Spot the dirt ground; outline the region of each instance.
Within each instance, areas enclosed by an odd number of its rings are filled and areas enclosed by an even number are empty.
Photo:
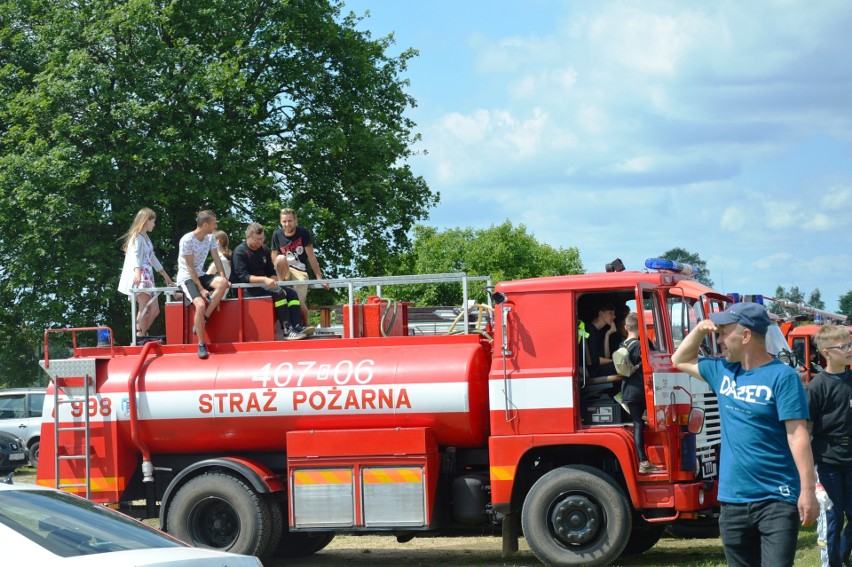
[[[392,536],[337,536],[328,547],[313,556],[297,560],[271,560],[264,563],[264,567],[324,567],[341,566],[432,567],[437,565],[479,567],[530,567],[542,565],[530,550],[523,538],[519,541],[519,551],[508,559],[503,559],[501,552],[501,538],[488,536],[459,538],[417,538],[402,545]],[[614,563],[614,567],[641,566],[665,567],[682,566],[718,567],[726,564],[720,540],[716,539],[685,539],[664,537],[650,550],[640,555],[624,556]],[[812,562],[807,559],[799,563],[798,556],[796,565],[810,566]]]
[[[378,565],[408,567],[420,566],[431,567],[436,565],[459,566],[525,567],[542,565],[529,549],[524,540],[520,541],[520,551],[509,560],[501,559],[501,538],[491,536],[458,538],[416,538],[400,545],[393,536],[337,536],[328,547],[313,556],[297,560],[272,560],[264,562],[264,567],[303,567],[370,566]]]

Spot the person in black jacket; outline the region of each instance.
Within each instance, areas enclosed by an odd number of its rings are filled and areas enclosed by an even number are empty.
[[[625,326],[627,333],[627,337],[622,344],[628,349],[630,361],[636,365],[636,370],[628,377],[622,379],[622,402],[627,405],[633,425],[633,436],[639,462],[639,472],[645,474],[659,472],[661,469],[649,461],[644,448],[644,431],[645,423],[643,419],[643,414],[646,409],[646,403],[641,350],[638,331],[638,315],[634,312],[630,312],[625,319]]]
[[[306,338],[308,329],[301,326],[301,310],[299,297],[291,287],[279,287],[274,277],[276,274],[269,249],[264,245],[264,228],[260,223],[250,223],[246,231],[246,240],[232,252],[231,283],[262,283],[265,287],[251,287],[243,289],[245,293],[252,296],[272,296],[276,315],[287,340],[297,340]]]
[[[846,326],[824,325],[816,334],[814,338],[820,353],[826,359],[826,367],[808,383],[806,390],[810,416],[812,439],[811,444],[819,480],[833,504],[832,508],[826,511],[826,547],[830,567],[841,567],[849,561],[852,550],[852,373],[848,367],[852,362],[852,342]],[[846,525],[844,530],[844,514],[846,519]]]

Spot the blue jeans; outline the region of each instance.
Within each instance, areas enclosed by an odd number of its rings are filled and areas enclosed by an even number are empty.
[[[777,500],[764,500],[741,504],[722,503],[719,521],[720,532],[728,567],[793,567],[800,523],[799,513],[797,505]]]
[[[842,567],[844,561],[849,559],[852,548],[852,468],[846,467],[839,467],[824,463],[816,464],[819,480],[833,504],[831,509],[826,512],[826,539],[830,567]],[[846,525],[844,530],[844,514],[846,519]]]

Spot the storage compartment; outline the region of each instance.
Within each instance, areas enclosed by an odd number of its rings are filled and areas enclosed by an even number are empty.
[[[440,463],[434,436],[427,428],[401,429],[309,431],[288,432],[287,437],[290,492],[290,526],[295,531],[346,527],[358,531],[373,529],[429,529]]]
[[[346,338],[394,336],[404,336],[408,334],[408,311],[409,303],[396,301],[391,299],[385,299],[375,296],[370,296],[366,303],[355,303],[352,310],[353,316],[354,332],[350,334],[350,312],[349,305],[343,305],[343,336]]]
[[[621,423],[624,421],[622,417],[622,407],[608,396],[595,400],[588,400],[582,410],[582,422],[586,425],[595,425]]]

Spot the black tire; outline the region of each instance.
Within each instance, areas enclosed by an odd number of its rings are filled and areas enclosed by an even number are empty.
[[[628,502],[623,492],[610,477],[591,467],[578,465],[559,468],[547,473],[534,484],[525,499],[522,514],[523,533],[532,551],[545,565],[561,567],[590,567],[607,565],[615,561],[621,554],[629,538],[631,529],[631,514]]]
[[[270,507],[259,494],[241,479],[222,472],[207,472],[187,481],[177,492],[169,504],[166,532],[194,546],[262,557],[269,551],[273,528]]]
[[[280,559],[292,559],[306,557],[311,555],[325,548],[335,538],[335,533],[331,532],[290,532],[286,519],[277,548],[269,557]],[[287,519],[287,511],[282,509],[283,517]],[[280,506],[284,507],[287,503],[281,503]]]
[[[38,461],[40,446],[40,442],[41,441],[37,440],[30,445],[29,452],[29,459],[30,465],[34,468],[38,468]]]
[[[278,495],[266,495],[263,499],[263,503],[268,509],[270,516],[269,526],[270,538],[268,542],[262,558],[264,559],[272,557],[278,546],[283,534],[286,530],[286,523],[283,515],[283,511],[277,496]]]
[[[645,552],[655,546],[665,532],[667,526],[663,524],[653,524],[642,520],[641,524],[632,526],[631,534],[621,555],[637,555]]]
[[[271,557],[283,559],[295,559],[309,556],[325,548],[334,538],[336,534],[329,532],[292,532],[286,531],[282,536],[277,549]]]

